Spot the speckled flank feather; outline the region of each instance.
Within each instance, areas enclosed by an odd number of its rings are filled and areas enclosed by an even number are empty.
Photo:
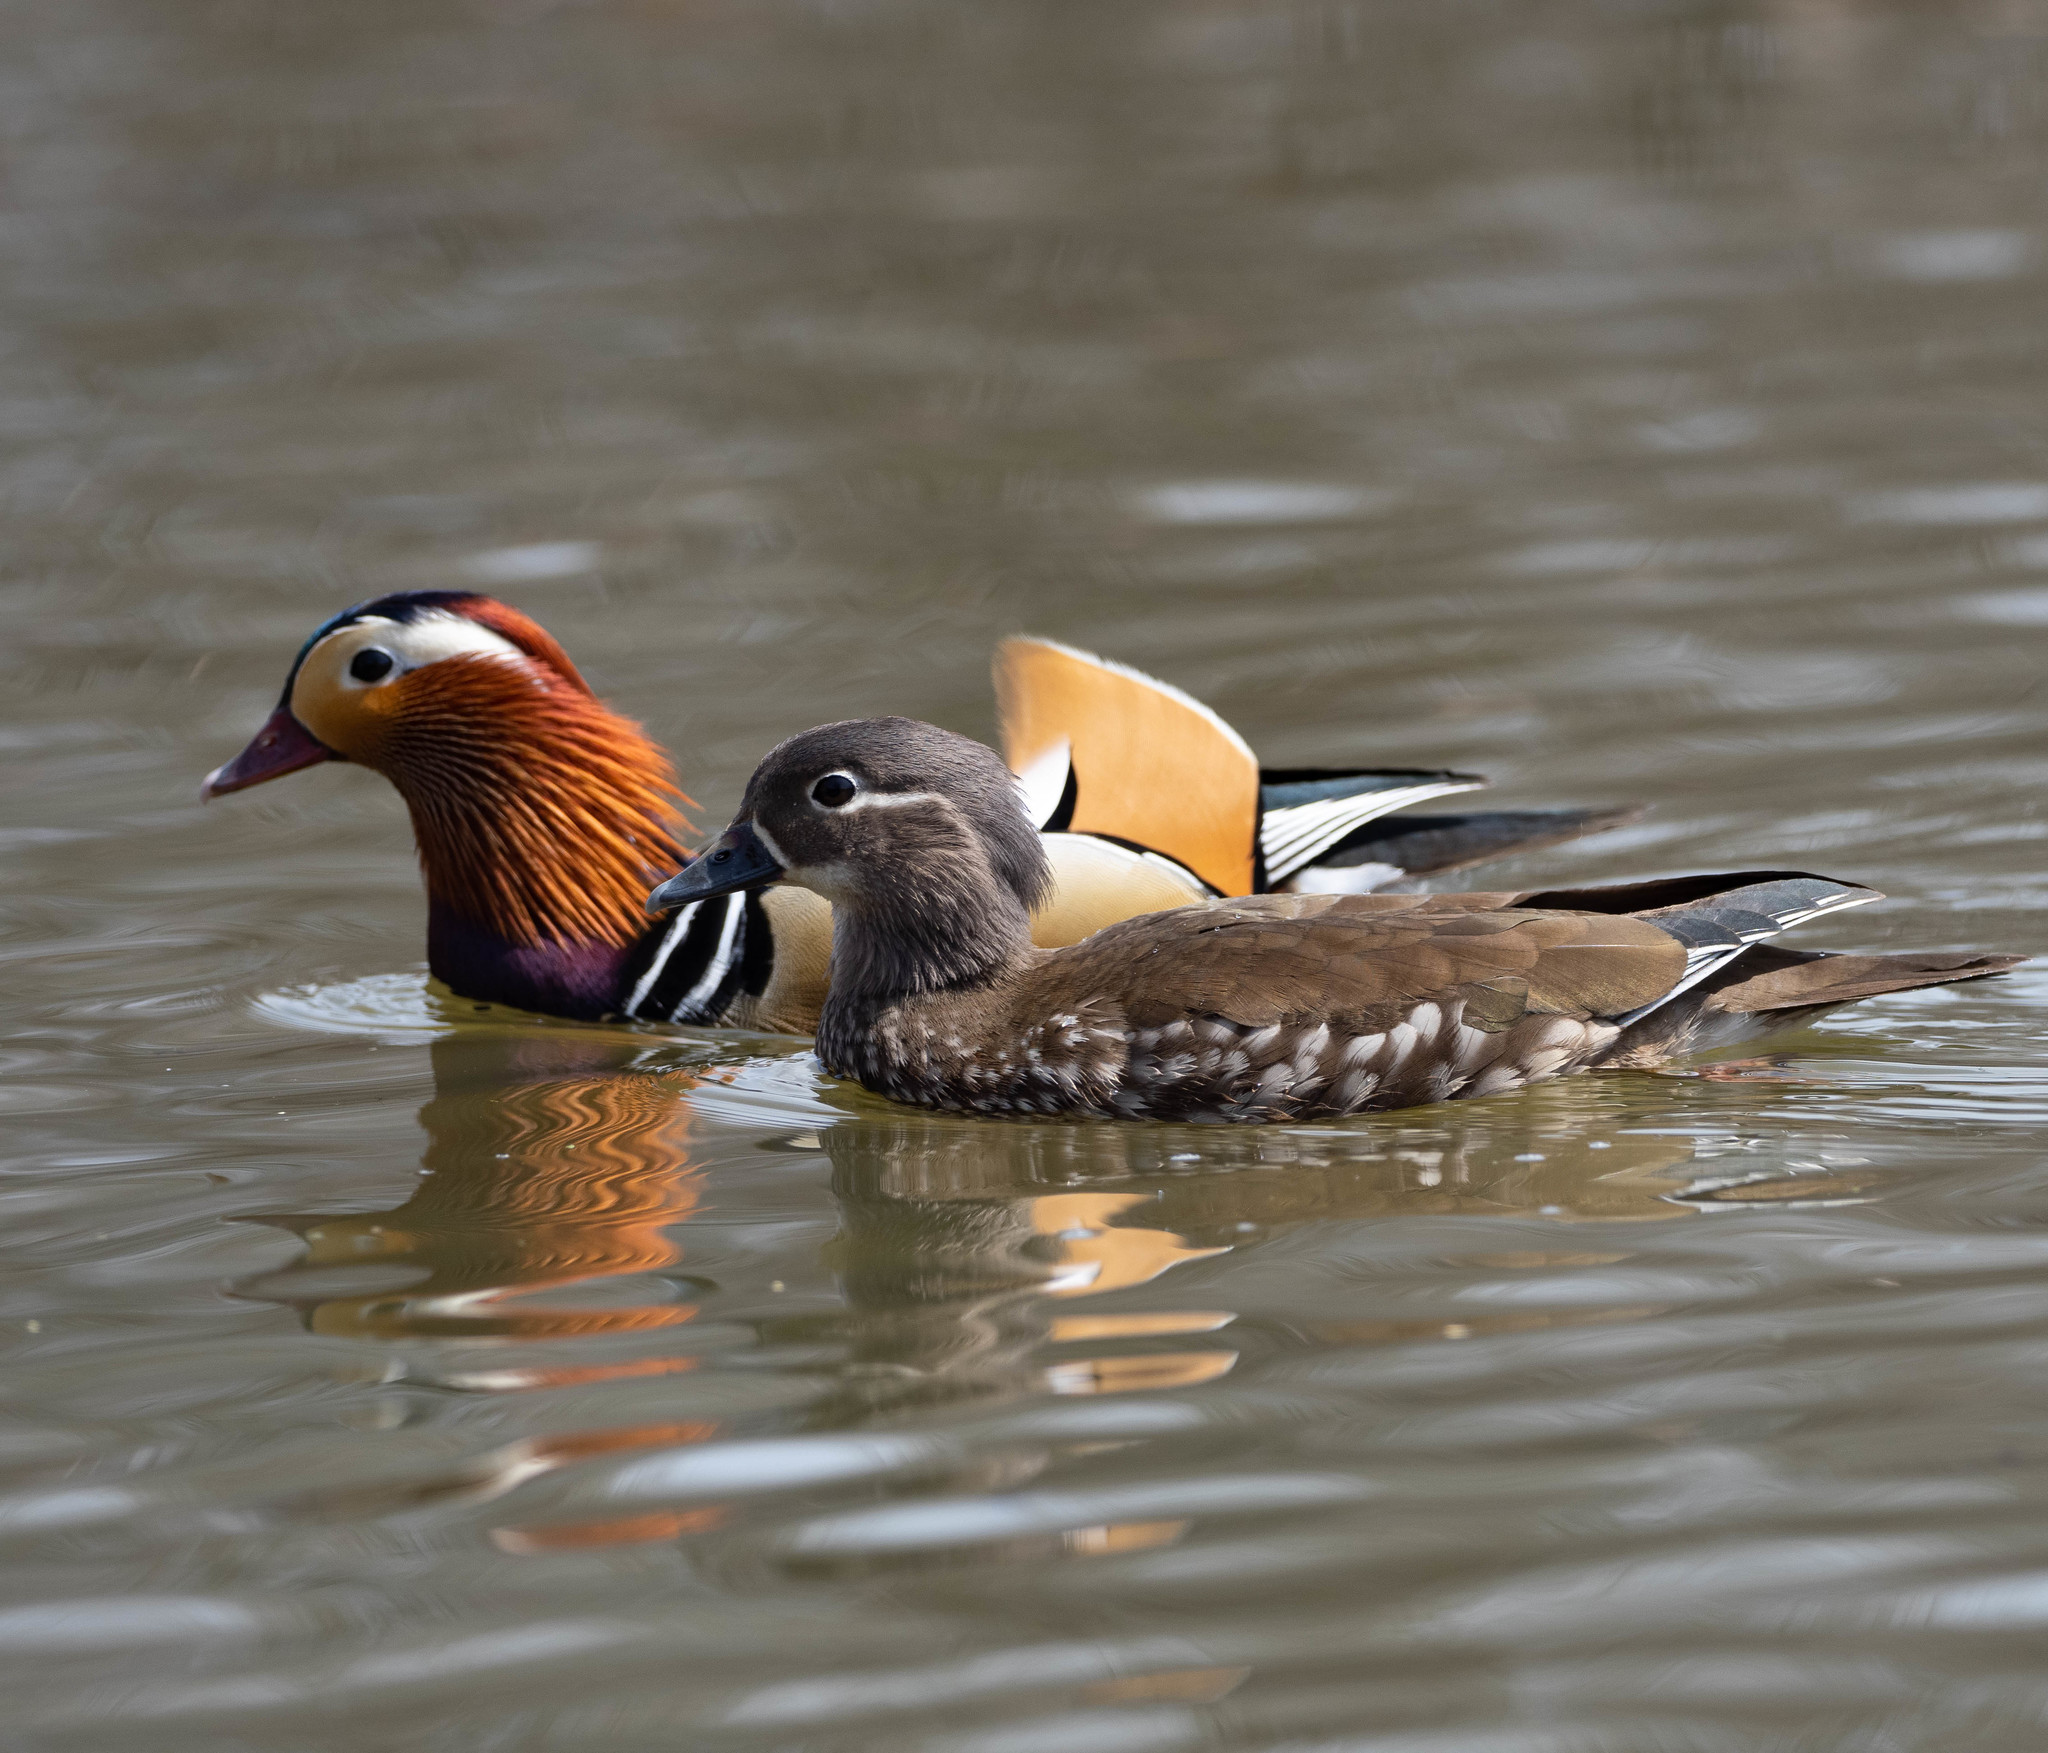
[[[1382,1028],[1307,1020],[1251,1028],[1220,1016],[1181,1018],[1155,1028],[1130,1030],[1102,1006],[1080,1006],[994,1046],[975,1044],[909,1014],[881,1019],[869,1040],[853,1046],[841,1071],[899,1100],[997,1115],[1072,1113],[1199,1122],[1306,1120],[1498,1093],[1579,1069],[1592,1061],[1619,1032],[1611,1025],[1556,1016],[1530,1017],[1504,1031],[1483,1031],[1464,1022],[1462,1001],[1412,1005]]]
[[[1578,1069],[1591,1062],[1618,1031],[1610,1025],[1558,1016],[1529,1017],[1503,1032],[1476,1029],[1465,1022],[1463,1001],[1418,1003],[1385,1029],[1356,1033],[1356,1026],[1301,1022],[1250,1029],[1214,1016],[1134,1032],[1123,1084],[1109,1105],[1119,1115],[1204,1121],[1311,1119],[1501,1093]]]
[[[998,1115],[1065,1113],[1202,1122],[1309,1120],[1499,1094],[1602,1064],[1649,1068],[1682,1053],[1763,1037],[1865,996],[1999,973],[2017,958],[1804,955],[1758,944],[1717,977],[1686,988],[1687,942],[1654,918],[1519,908],[1512,894],[1258,897],[1125,921],[1066,951],[1043,954],[988,989],[887,1006],[865,1020],[848,1014],[820,1051],[832,1068],[900,1101]]]
[[[1012,987],[893,1007],[819,1044],[828,1065],[900,1100],[995,1114],[1071,1112],[1197,1121],[1309,1119],[1497,1093],[1582,1068],[1621,1032],[1596,1014],[1603,1005],[1645,997],[1672,984],[1684,968],[1683,946],[1657,928],[1629,918],[1474,910],[1512,897],[1312,897],[1258,897],[1132,920],[1018,971]]]
[[[955,993],[886,1007],[870,1017],[858,1009],[829,1006],[819,1034],[819,1051],[829,1068],[895,1099],[921,1105],[1002,1114],[1107,1111],[1127,1058],[1126,1033],[1117,1018],[1089,1006],[1050,1015],[991,1039],[977,994]]]

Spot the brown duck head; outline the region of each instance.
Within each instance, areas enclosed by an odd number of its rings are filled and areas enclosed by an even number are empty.
[[[465,995],[575,1016],[598,1016],[615,1007],[621,965],[646,926],[639,906],[648,881],[678,860],[679,795],[667,757],[638,727],[600,703],[559,644],[531,619],[492,598],[461,592],[408,592],[361,603],[317,628],[292,665],[278,706],[245,750],[203,782],[203,798],[241,790],[324,761],[358,762],[388,778],[407,802],[430,899],[429,960],[435,974]]]
[[[971,986],[1030,949],[1030,911],[1045,898],[1052,874],[1017,781],[994,751],[973,740],[912,719],[892,717],[835,723],[805,732],[778,745],[755,769],[732,825],[701,856],[648,897],[650,911],[783,881],[810,889],[834,904],[833,1003]]]

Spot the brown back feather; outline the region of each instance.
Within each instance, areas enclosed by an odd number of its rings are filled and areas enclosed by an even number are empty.
[[[1297,1018],[1367,1017],[1427,1000],[1474,999],[1495,1027],[1528,1012],[1584,1017],[1613,1015],[1656,999],[1681,977],[1685,959],[1683,945],[1653,925],[1627,917],[1523,910],[1480,912],[1471,905],[1480,897],[1259,896],[1126,921],[1046,960],[1040,974],[1056,989],[1097,993],[1118,1003],[1134,1026],[1151,1028],[1188,1013],[1216,1015],[1251,1027]]]

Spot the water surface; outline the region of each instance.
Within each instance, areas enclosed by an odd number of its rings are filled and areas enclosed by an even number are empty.
[[[6,124],[0,350],[6,692],[0,1672],[15,1746],[92,1753],[348,1748],[1508,1753],[2038,1748],[2048,1714],[2048,975],[1873,1001],[1716,1075],[1589,1077],[1494,1101],[1295,1130],[1002,1125],[910,1116],[822,1079],[798,1042],[540,1024],[430,994],[403,813],[372,775],[330,767],[201,810],[195,783],[260,721],[304,633],[344,602],[406,585],[494,589],[545,621],[606,693],[670,743],[710,822],[770,741],[821,718],[900,709],[986,735],[992,639],[1025,628],[1137,662],[1214,703],[1272,761],[1475,767],[1505,804],[1655,802],[1642,825],[1488,874],[1503,884],[1793,864],[1872,882],[1893,898],[1801,934],[1815,946],[2044,951],[2048,684],[2048,9],[2033,3],[1401,4],[1378,0],[307,7],[32,0],[0,21]]]

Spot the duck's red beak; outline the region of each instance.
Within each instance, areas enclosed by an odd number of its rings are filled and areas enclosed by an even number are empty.
[[[201,787],[202,800],[247,788],[325,761],[345,759],[316,740],[284,706],[279,706],[239,755],[207,776]]]

